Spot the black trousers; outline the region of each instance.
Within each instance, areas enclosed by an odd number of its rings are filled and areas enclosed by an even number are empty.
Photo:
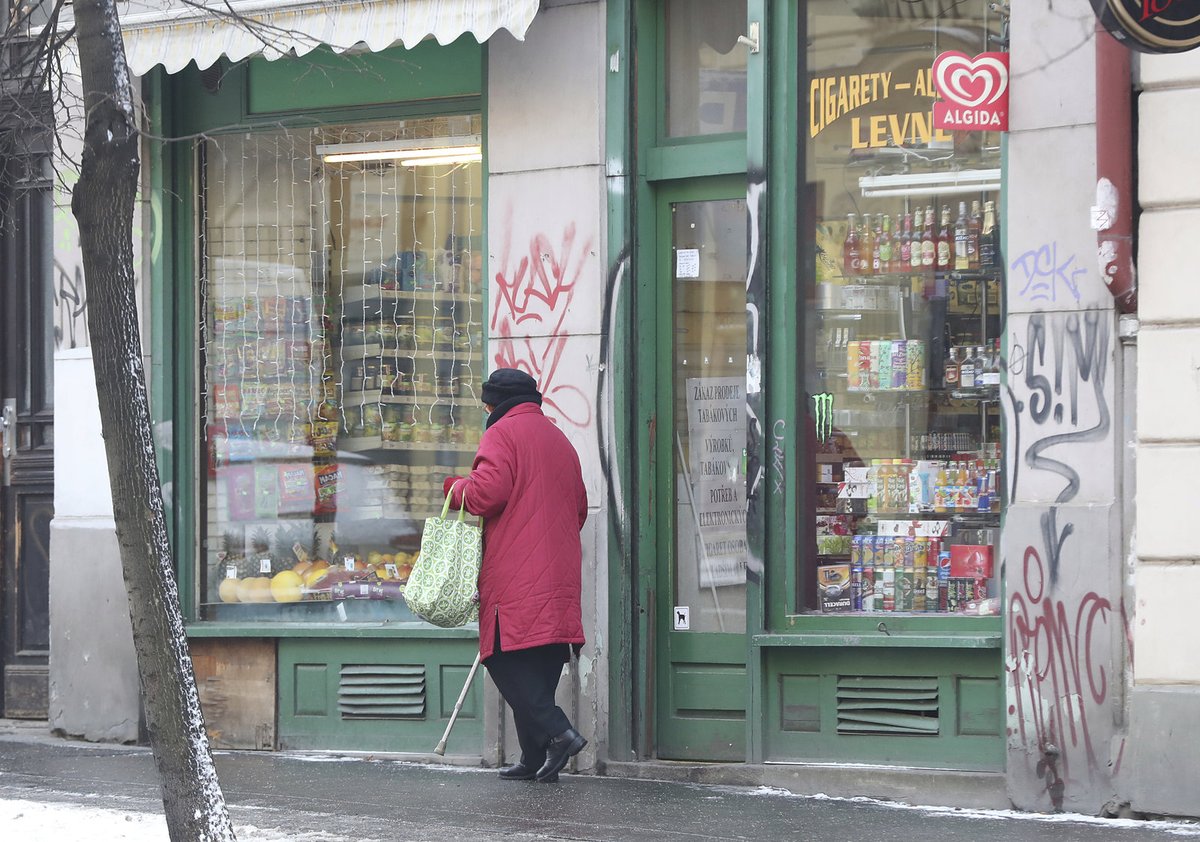
[[[546,748],[551,739],[572,727],[569,718],[555,702],[555,692],[569,652],[567,644],[550,644],[516,651],[496,651],[483,662],[496,686],[512,711],[518,739],[522,752],[521,761],[524,766],[537,770],[545,760]]]

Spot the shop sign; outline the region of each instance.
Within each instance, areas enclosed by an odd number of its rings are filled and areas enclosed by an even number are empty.
[[[1200,45],[1200,7],[1191,0],[1092,0],[1093,6],[1102,24],[1118,40],[1130,48],[1149,53],[1172,53],[1190,50]]]
[[[935,129],[931,105],[935,95],[931,68],[925,67],[908,76],[886,71],[816,77],[809,82],[809,135],[814,139],[835,125],[848,134],[847,140],[851,149],[858,150],[952,142],[952,135]]]
[[[976,131],[1008,131],[1009,62],[1007,53],[992,52],[980,54],[972,58],[962,52],[949,51],[938,55],[933,64],[933,82],[941,99],[933,104],[934,124],[937,129]]]

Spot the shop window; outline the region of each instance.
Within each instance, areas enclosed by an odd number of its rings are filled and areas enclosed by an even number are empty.
[[[815,267],[807,291],[803,329],[809,450],[798,601],[801,612],[980,616],[999,613],[996,547],[1006,479],[1000,446],[999,361],[1004,278],[998,213],[1001,186],[1000,137],[997,132],[940,130],[934,127],[932,65],[939,53],[955,49],[971,56],[994,49],[1002,27],[983,0],[953,5],[922,3],[861,3],[819,0],[807,4],[807,96],[801,119],[806,138],[807,249]]]
[[[414,620],[400,596],[418,548],[422,520],[441,508],[443,477],[467,471],[484,426],[479,390],[484,375],[482,275],[483,214],[479,115],[464,115],[366,125],[258,132],[212,138],[202,142],[200,215],[201,393],[205,462],[201,476],[200,603],[203,620]]]
[[[746,128],[746,101],[747,85],[746,48],[738,43],[738,37],[746,32],[746,3],[727,0],[667,0],[665,19],[666,62],[665,67],[665,98],[666,136],[676,138],[744,132]]]

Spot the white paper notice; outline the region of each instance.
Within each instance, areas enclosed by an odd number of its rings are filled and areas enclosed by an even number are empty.
[[[695,279],[700,277],[700,254],[698,249],[677,249],[676,254],[676,279]]]
[[[745,399],[745,379],[737,377],[688,378],[685,382],[688,425],[690,501],[701,543],[699,580],[702,587],[744,584],[747,553],[745,475],[741,465],[746,445]]]

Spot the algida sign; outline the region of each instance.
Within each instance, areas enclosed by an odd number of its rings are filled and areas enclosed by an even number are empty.
[[[1150,53],[1170,53],[1186,51],[1200,46],[1200,5],[1193,0],[1092,0],[1092,4],[1101,22],[1116,39],[1130,48]]]

